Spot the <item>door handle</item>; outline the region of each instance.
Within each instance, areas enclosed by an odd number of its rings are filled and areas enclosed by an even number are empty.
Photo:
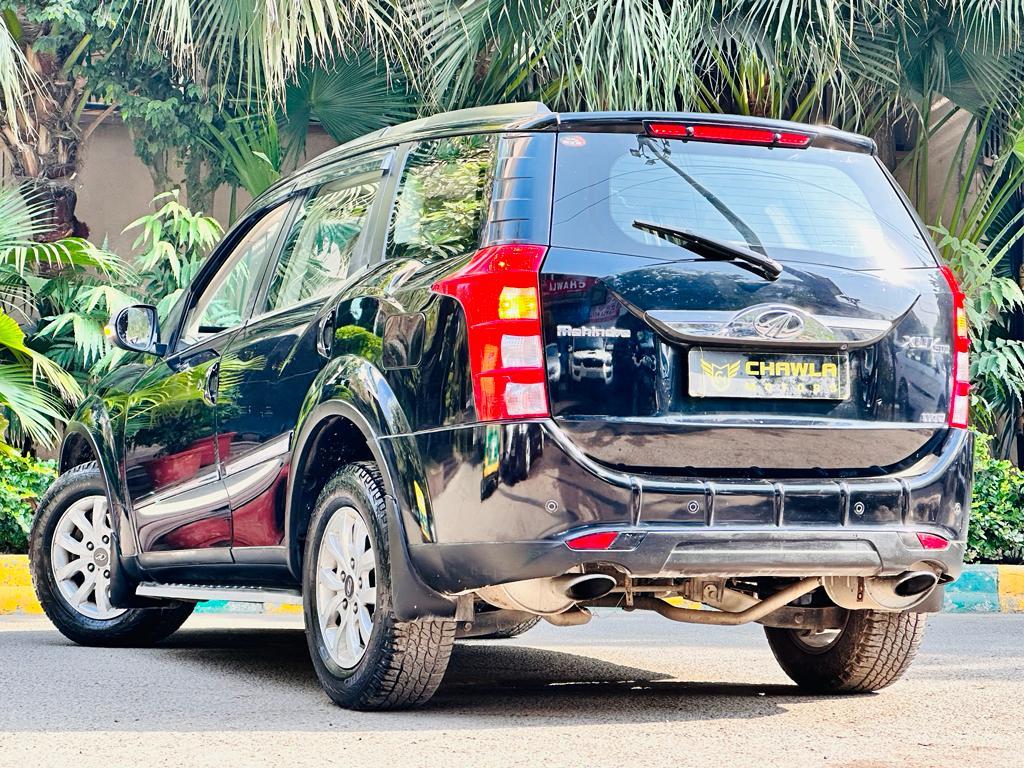
[[[219,370],[220,360],[216,361],[208,368],[204,382],[202,396],[204,401],[208,404],[212,406],[216,404],[219,385]]]
[[[330,312],[321,319],[317,327],[316,342],[317,351],[324,358],[330,359],[333,345],[334,323],[334,313]]]

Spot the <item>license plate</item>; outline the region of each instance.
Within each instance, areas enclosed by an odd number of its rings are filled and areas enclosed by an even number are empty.
[[[849,398],[849,360],[846,354],[823,354],[759,352],[739,352],[694,348],[689,351],[688,364],[689,371],[688,392],[693,397],[767,398],[778,399],[841,400]]]

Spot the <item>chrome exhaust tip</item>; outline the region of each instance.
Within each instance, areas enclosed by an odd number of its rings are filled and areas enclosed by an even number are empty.
[[[938,584],[938,577],[932,571],[912,571],[904,574],[897,579],[893,589],[896,595],[904,597],[926,596]]]
[[[573,579],[566,585],[565,594],[574,601],[582,601],[593,600],[605,596],[615,588],[617,582],[614,577],[604,574],[586,574]]]

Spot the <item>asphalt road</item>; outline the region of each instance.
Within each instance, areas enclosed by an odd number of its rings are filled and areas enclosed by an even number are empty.
[[[933,619],[921,653],[906,679],[876,695],[818,698],[799,694],[775,664],[759,627],[720,628],[679,625],[649,615],[599,615],[589,626],[569,628],[542,626],[515,641],[460,643],[442,689],[428,709],[399,713],[352,713],[335,708],[320,691],[311,668],[301,627],[291,618],[194,617],[173,638],[153,649],[104,650],[74,647],[39,618],[0,617],[0,767],[32,768],[36,766],[251,766],[491,766],[715,766],[846,767],[1024,766],[1024,615],[942,616]]]

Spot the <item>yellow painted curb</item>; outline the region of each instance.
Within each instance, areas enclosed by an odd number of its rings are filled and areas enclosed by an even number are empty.
[[[270,614],[302,614],[303,610],[303,606],[292,604],[266,603],[264,605],[264,612]]]
[[[19,613],[42,614],[42,609],[37,600],[32,586],[27,555],[0,555],[0,614]]]
[[[7,587],[31,587],[31,579],[29,569],[28,559],[26,555],[0,555],[0,588]]]
[[[1000,607],[1001,612],[1024,612],[1024,566],[999,565],[998,570],[998,584]]]
[[[31,587],[20,587],[0,586],[0,615],[14,613],[38,614],[42,613],[42,608],[36,599],[35,594]]]
[[[668,598],[664,598],[664,601],[675,607],[696,610],[701,610],[705,607],[700,603],[691,601],[681,597],[670,597]]]

